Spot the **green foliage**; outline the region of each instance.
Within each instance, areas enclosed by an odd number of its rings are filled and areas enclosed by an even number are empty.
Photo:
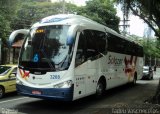
[[[114,0],[114,1],[123,5],[127,5],[127,6],[126,10],[130,10],[133,14],[138,16],[147,23],[150,28],[154,31],[156,36],[160,39],[160,31],[159,33],[160,27],[160,21],[159,23],[160,17],[160,0]]]
[[[8,37],[11,31],[18,29],[26,28],[30,28],[30,26],[34,23],[47,16],[53,15],[55,14],[59,14],[63,12],[62,10],[63,4],[62,2],[54,3],[47,2],[50,0],[1,0],[0,3],[0,32],[0,38],[2,38],[2,41],[6,42],[5,41]],[[65,13],[76,13],[87,17],[94,20],[111,28],[119,32],[118,26],[119,22],[120,19],[116,16],[116,9],[115,9],[112,1],[110,0],[92,0],[88,1],[86,6],[80,7],[76,7],[78,6],[69,3],[65,3]]]
[[[5,43],[7,38],[10,31],[10,22],[14,15],[16,11],[17,5],[18,0],[1,0],[0,3],[0,32],[1,30],[0,34],[0,38],[2,38],[3,45]]]
[[[160,55],[160,51],[157,47],[157,42],[154,42],[149,40],[145,42],[144,41],[143,47],[144,45],[144,51],[146,55],[150,55],[156,57],[158,57],[159,59]]]
[[[34,23],[47,16],[58,14],[62,13],[63,12],[62,9],[62,2],[58,3],[42,2],[24,2],[21,7],[17,12],[17,16],[15,18],[12,23],[12,28],[15,29],[28,28]],[[76,6],[72,4],[66,3],[66,12],[72,13],[76,12],[77,7]]]
[[[89,0],[91,1],[87,1],[85,8],[84,6],[82,11],[81,8],[79,12],[78,10],[78,14],[82,15],[98,22],[109,27],[109,28],[113,29],[118,32],[119,32],[119,27],[118,27],[120,19],[118,19],[120,18],[116,16],[116,9],[114,7],[113,2],[110,1],[112,0]]]
[[[17,12],[17,15],[12,22],[12,29],[28,28],[34,23],[44,17],[56,14],[59,14],[63,12],[63,2],[54,3],[46,2],[39,2],[27,0],[22,0],[23,2],[21,6]],[[116,16],[116,8],[115,10],[113,3],[112,4],[111,0],[100,0],[102,1],[96,0],[91,0],[93,1],[88,1],[86,6],[82,7],[78,7],[75,5],[69,3],[65,3],[65,13],[76,13],[80,15],[82,15],[96,21],[109,27],[119,32],[118,26],[119,22],[120,19]]]
[[[160,58],[160,49],[159,44],[160,46],[160,41],[155,39],[151,38],[140,37],[135,35],[132,35],[128,38],[139,44],[143,46],[144,54],[148,56],[156,57]]]

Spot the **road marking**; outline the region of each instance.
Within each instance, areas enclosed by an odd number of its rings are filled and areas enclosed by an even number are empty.
[[[2,101],[1,100],[0,104],[8,102],[10,102],[23,99],[30,98],[28,97],[24,97],[20,98],[10,100]]]

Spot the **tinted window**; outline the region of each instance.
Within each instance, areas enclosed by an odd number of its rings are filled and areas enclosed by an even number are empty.
[[[81,64],[86,61],[85,57],[86,59],[86,39],[83,32],[82,32],[79,37],[79,39],[77,51],[76,55],[75,66],[77,66]]]
[[[87,43],[87,59],[91,59],[92,60],[96,59],[102,55],[100,54],[106,54],[107,50],[107,41],[106,34],[104,32],[92,30],[85,30],[84,32],[86,37]]]
[[[0,76],[4,75],[8,73],[10,71],[11,67],[7,66],[0,66]]]
[[[131,55],[139,56],[143,57],[143,48],[137,44],[136,44],[133,42],[129,41],[125,39],[123,39],[119,37],[109,33],[107,33],[108,45],[108,49],[109,51],[119,53]]]
[[[106,54],[107,52],[107,46],[108,48],[106,34],[104,32],[92,30],[85,30],[80,34],[79,39],[77,51],[76,60],[76,66],[83,63],[84,62],[88,60],[94,60],[99,58],[102,57],[102,54]]]

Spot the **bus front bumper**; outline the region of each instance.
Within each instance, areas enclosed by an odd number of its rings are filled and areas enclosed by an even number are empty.
[[[18,85],[18,84],[16,85],[17,91],[18,93],[22,95],[32,97],[46,99],[52,100],[67,101],[72,101],[73,99],[73,86],[74,88],[73,84],[71,88],[34,88],[22,85]]]

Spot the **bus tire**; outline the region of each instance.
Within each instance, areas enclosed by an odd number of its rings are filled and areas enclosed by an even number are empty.
[[[135,73],[133,80],[131,84],[132,86],[136,85],[137,77],[137,75]]]
[[[105,84],[106,86],[105,81],[104,79],[100,79],[97,84],[96,91],[96,97],[99,98],[104,95],[105,89]]]
[[[2,98],[4,96],[5,92],[4,87],[2,86],[0,86],[0,98]]]

